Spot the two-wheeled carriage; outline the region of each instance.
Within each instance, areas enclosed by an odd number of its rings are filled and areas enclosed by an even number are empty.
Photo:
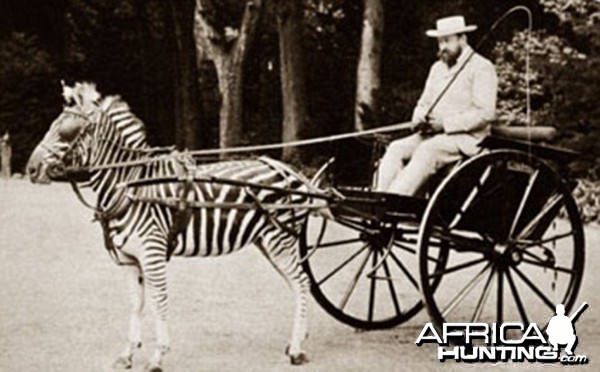
[[[383,329],[398,325],[410,319],[425,306],[433,323],[439,326],[445,322],[488,322],[518,321],[526,324],[547,319],[557,304],[564,304],[567,312],[573,308],[582,279],[585,255],[583,227],[577,207],[571,194],[576,184],[566,176],[565,167],[577,154],[571,151],[541,144],[555,134],[554,128],[546,127],[498,127],[481,143],[482,151],[478,155],[460,162],[436,176],[420,198],[374,191],[371,183],[382,145],[377,139],[366,151],[339,143],[337,147],[347,151],[336,164],[330,172],[331,185],[321,194],[322,188],[301,192],[269,187],[272,193],[308,196],[328,202],[310,206],[282,205],[233,205],[184,203],[183,208],[260,208],[277,225],[285,229],[272,215],[272,209],[310,208],[312,212],[300,236],[299,245],[301,263],[311,282],[311,292],[323,309],[342,322],[359,329]],[[236,187],[266,189],[265,185],[247,184],[209,177],[204,179],[192,178],[187,181],[227,184]],[[182,178],[142,180],[127,185],[135,187],[152,183],[186,181]],[[358,167],[351,159],[363,160]],[[166,200],[144,200],[165,204]]]
[[[300,243],[303,266],[310,278],[315,299],[328,313],[346,324],[363,329],[383,329],[403,323],[426,307],[432,322],[438,326],[445,322],[489,322],[518,321],[526,323],[546,320],[559,302],[569,311],[573,306],[581,283],[584,266],[584,234],[578,210],[571,194],[576,184],[564,177],[563,168],[576,153],[535,143],[554,134],[551,128],[505,128],[483,140],[481,153],[454,166],[444,177],[440,175],[422,199],[372,191],[369,174],[362,185],[345,186],[334,181],[337,197],[329,204],[331,217],[315,214],[309,218]]]
[[[575,185],[560,172],[574,153],[507,137],[515,130],[504,130],[505,137],[489,137],[482,142],[483,153],[460,163],[421,199],[372,191],[368,183],[347,188],[340,181],[325,189],[319,182],[324,172],[318,171],[311,181],[281,162],[267,158],[199,165],[198,157],[230,151],[241,152],[327,142],[374,133],[367,131],[287,143],[221,150],[178,152],[168,148],[149,148],[145,141],[143,124],[130,113],[127,105],[115,96],[100,98],[93,84],[81,83],[63,89],[67,105],[30,157],[27,168],[32,181],[43,183],[61,179],[69,181],[83,204],[90,208],[101,224],[106,248],[117,263],[129,266],[133,287],[148,285],[155,294],[153,303],[159,311],[166,311],[166,261],[172,256],[206,256],[227,254],[255,242],[285,278],[295,287],[296,309],[288,353],[293,364],[307,362],[301,344],[306,334],[307,275],[315,298],[334,317],[352,326],[367,329],[391,327],[409,319],[425,305],[434,323],[453,322],[498,322],[520,320],[525,323],[547,319],[556,304],[561,303],[570,312],[580,286],[584,267],[583,228],[571,193]],[[128,366],[139,341],[140,290],[132,291],[132,332],[118,365]],[[165,320],[157,319],[157,345],[151,364],[159,367],[168,344]],[[85,199],[78,189],[81,180],[96,193],[96,205]],[[375,129],[377,133],[413,126],[409,123]],[[524,131],[528,141],[545,130],[538,128]],[[130,237],[143,243],[130,251],[125,244]],[[348,159],[365,158],[355,151],[337,164],[348,164]],[[152,278],[142,279],[146,272],[152,272]],[[299,249],[293,246],[300,235]]]

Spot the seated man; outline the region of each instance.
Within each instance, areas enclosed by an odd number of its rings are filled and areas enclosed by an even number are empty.
[[[435,62],[431,68],[422,94],[414,110],[412,120],[418,133],[391,143],[380,163],[377,186],[378,190],[413,196],[436,171],[446,165],[461,159],[463,155],[472,156],[479,151],[478,144],[490,131],[489,121],[494,117],[497,92],[497,77],[494,65],[488,60],[478,54],[468,45],[466,33],[477,29],[474,25],[466,25],[463,16],[455,16],[437,20],[436,29],[425,32],[427,36],[437,38],[439,49],[439,61]],[[435,102],[451,80],[458,74],[456,79],[437,103]],[[403,163],[410,159],[405,168]]]

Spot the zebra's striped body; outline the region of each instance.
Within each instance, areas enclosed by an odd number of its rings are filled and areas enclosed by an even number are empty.
[[[295,242],[307,215],[307,209],[278,209],[267,211],[261,209],[259,204],[307,204],[312,201],[303,194],[282,193],[258,187],[243,187],[225,184],[201,182],[165,182],[133,187],[119,187],[131,181],[187,175],[198,178],[209,176],[246,182],[250,184],[274,186],[290,190],[307,191],[310,186],[307,181],[284,165],[271,159],[232,161],[200,166],[196,166],[184,155],[166,158],[148,152],[143,125],[131,112],[126,104],[117,97],[106,97],[97,105],[89,99],[92,86],[81,84],[74,89],[75,99],[80,115],[73,115],[72,108],[59,116],[30,158],[29,167],[33,178],[42,179],[52,163],[61,162],[67,153],[71,164],[91,167],[92,175],[87,184],[97,194],[97,205],[108,222],[111,240],[118,249],[118,256],[129,265],[132,308],[128,345],[118,362],[130,367],[133,351],[141,342],[140,317],[143,306],[144,289],[150,290],[157,314],[157,349],[151,362],[152,367],[160,367],[163,355],[169,348],[167,325],[168,298],[167,293],[166,266],[169,256],[215,256],[232,253],[252,243],[256,244],[290,285],[296,296],[296,309],[289,353],[294,363],[306,361],[300,345],[306,334],[306,308],[308,292],[308,280],[301,268]],[[257,204],[257,208],[207,208],[193,207],[180,210],[152,200],[182,200],[186,203]],[[99,166],[147,159],[144,165],[99,168]],[[70,133],[61,133],[79,123],[77,135],[69,142]]]

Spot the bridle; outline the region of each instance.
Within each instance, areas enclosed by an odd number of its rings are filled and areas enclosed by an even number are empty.
[[[69,143],[66,149],[62,154],[56,150],[51,146],[47,145],[43,139],[40,143],[39,146],[48,152],[56,157],[58,162],[64,164],[64,159],[70,155],[74,150],[77,145],[80,141],[83,136],[94,124],[87,115],[83,113],[79,110],[69,107],[64,107],[62,114],[69,114],[80,118],[85,121],[84,127],[80,128],[77,134],[73,140]],[[53,164],[48,164],[49,167]]]
[[[110,234],[111,230],[109,223],[114,217],[109,212],[105,210],[99,205],[99,201],[95,205],[85,199],[77,182],[72,176],[71,172],[75,172],[89,169],[89,167],[66,167],[63,160],[72,153],[83,137],[93,128],[96,123],[89,118],[89,114],[85,114],[80,110],[66,106],[63,110],[63,114],[70,114],[75,116],[84,120],[85,124],[81,127],[76,135],[62,155],[42,141],[40,146],[57,157],[59,163],[63,165],[66,179],[70,184],[77,197],[84,206],[93,211],[94,215],[94,220],[100,223],[103,231],[104,245],[112,260],[118,265],[129,265],[130,263],[124,262],[117,253],[118,249],[115,245]]]

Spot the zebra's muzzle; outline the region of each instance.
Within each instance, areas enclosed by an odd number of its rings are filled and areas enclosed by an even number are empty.
[[[47,173],[48,166],[41,162],[39,166],[29,165],[27,169],[28,174],[32,183],[45,184],[50,184],[50,179]]]
[[[65,177],[65,168],[63,164],[61,163],[56,162],[56,163],[49,164],[47,168],[46,173],[50,179],[55,180],[61,179]]]

